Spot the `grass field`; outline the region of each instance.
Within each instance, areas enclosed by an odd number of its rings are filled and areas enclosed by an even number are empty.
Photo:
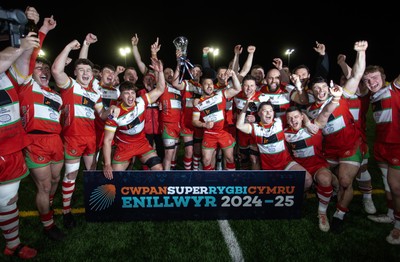
[[[368,220],[362,206],[362,196],[356,190],[345,225],[345,230],[342,234],[324,233],[318,229],[317,208],[318,202],[314,194],[310,194],[302,206],[302,219],[260,220],[198,221],[152,221],[99,223],[87,222],[84,215],[83,180],[81,175],[77,181],[77,188],[73,197],[73,211],[78,223],[77,227],[68,231],[62,228],[61,203],[61,190],[59,190],[54,203],[56,224],[68,234],[63,242],[55,242],[46,238],[42,232],[42,226],[38,218],[34,202],[35,190],[34,184],[29,176],[22,181],[19,193],[19,207],[21,215],[20,226],[20,233],[22,241],[38,249],[38,256],[31,261],[225,261],[400,261],[400,247],[388,244],[385,240],[393,226],[389,224],[378,224]],[[382,180],[375,163],[371,161],[370,172],[373,177],[374,199],[378,212],[386,212]],[[0,261],[19,261],[14,257],[6,257],[0,253]],[[333,215],[335,202],[331,202],[329,209],[329,216]],[[4,249],[5,244],[2,237],[0,248]]]

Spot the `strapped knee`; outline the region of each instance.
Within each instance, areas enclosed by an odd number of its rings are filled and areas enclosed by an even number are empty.
[[[151,157],[148,159],[147,160],[145,163],[145,165],[146,165],[150,168],[152,168],[154,166],[162,163],[161,159],[157,156],[152,156],[154,157]]]
[[[71,180],[68,178],[68,174],[72,173],[77,172],[79,171],[80,163],[81,162],[76,162],[78,163],[65,163],[65,172],[64,179],[62,180],[67,181],[73,181],[75,180]]]
[[[193,146],[193,140],[189,140],[191,141],[188,141],[184,143],[184,147]]]
[[[165,151],[166,150],[174,149],[177,147],[174,145],[170,145],[172,146],[164,146]]]
[[[18,191],[20,183],[20,181],[16,181],[16,182],[9,183],[1,185],[0,203],[0,207],[2,211],[6,211],[5,207],[9,206],[16,203],[18,199]]]

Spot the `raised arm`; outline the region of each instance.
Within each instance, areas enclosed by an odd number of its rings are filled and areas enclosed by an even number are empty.
[[[134,59],[138,67],[140,72],[144,75],[147,73],[148,69],[148,68],[142,60],[141,57],[140,53],[137,46],[139,41],[137,34],[131,38],[132,47],[132,51]],[[158,37],[157,40],[158,42]]]
[[[40,19],[40,15],[39,14],[35,8],[31,6],[28,6],[25,11],[25,14],[29,20],[33,20],[36,25],[37,25]]]
[[[46,17],[44,20],[43,24],[39,30],[39,33],[43,33],[43,34],[47,35],[48,32],[54,29],[57,25],[57,23],[52,14],[50,17]]]
[[[39,47],[39,38],[36,37],[36,33],[30,32],[26,37],[21,39],[21,43],[19,48],[9,47],[6,48],[0,52],[0,74],[8,70],[13,63],[18,71],[17,82],[21,85],[29,72],[29,59],[32,53],[33,49]]]
[[[290,83],[290,76],[287,71],[283,69],[283,62],[281,58],[274,58],[272,63],[280,72],[280,80],[281,82]]]
[[[92,44],[97,42],[97,36],[91,33],[88,33],[83,43],[83,45],[81,49],[79,54],[79,58],[88,58],[88,54],[89,46]]]
[[[352,69],[351,77],[348,79],[344,85],[344,91],[349,94],[351,95],[355,93],[358,87],[360,81],[363,75],[366,65],[366,51],[368,47],[368,42],[366,41],[359,41],[354,44],[354,50],[358,52],[357,53],[356,59]]]
[[[236,45],[234,49],[234,57],[230,66],[231,69],[237,74],[239,74],[239,57],[242,52],[243,49],[241,45]]]
[[[208,47],[203,47],[202,52],[203,52],[202,57],[202,65],[203,69],[206,68],[211,68],[211,66],[209,60],[208,54],[210,51],[210,47],[206,46]]]
[[[346,79],[349,79],[351,76],[352,70],[350,66],[346,63],[346,56],[343,54],[339,54],[337,58],[337,63],[340,67],[342,71],[342,72]]]
[[[314,77],[320,76],[326,79],[328,78],[329,70],[329,58],[326,52],[326,48],[325,45],[316,41],[316,45],[314,48],[314,49],[319,55],[316,64],[316,68],[315,72]]]
[[[247,49],[248,55],[246,60],[242,67],[242,68],[239,73],[238,76],[239,81],[242,82],[244,77],[250,72],[252,65],[254,57],[254,54],[256,50],[256,47],[251,45],[247,47]]]
[[[114,73],[114,77],[113,84],[115,86],[119,85],[119,75],[125,71],[127,69],[124,66],[118,65],[117,64],[116,69]]]
[[[332,86],[328,89],[333,97],[330,102],[326,105],[317,117],[314,122],[315,124],[319,126],[320,129],[324,128],[330,116],[337,107],[338,106],[340,102],[339,102],[343,93],[343,88],[337,85]]]
[[[177,63],[176,68],[174,72],[172,83],[171,83],[175,88],[179,90],[183,90],[185,86],[185,84],[183,81],[180,83],[179,84],[180,78],[180,68],[181,70],[180,61],[181,61],[180,58],[182,55],[182,54],[181,50],[177,49],[176,51],[176,55]]]
[[[56,85],[61,88],[65,87],[69,81],[69,77],[68,76],[65,72],[65,68],[68,57],[69,54],[71,50],[78,50],[81,46],[78,40],[73,40],[68,44],[56,58],[53,63],[52,68],[52,74],[54,78]]]
[[[33,73],[33,70],[35,66],[37,56],[38,56],[44,41],[45,37],[46,37],[48,32],[52,30],[56,27],[57,23],[54,19],[52,15],[51,17],[45,18],[43,24],[40,29],[39,32],[40,46],[37,48],[35,48],[32,54],[30,64],[30,73]]]
[[[36,62],[36,58],[38,57],[40,51],[47,33],[55,28],[57,23],[56,22],[53,18],[53,16],[47,18],[45,18],[43,24],[38,32],[38,36],[40,40],[40,46],[34,49],[30,58],[29,74],[32,74],[35,67]],[[29,7],[25,12],[28,19],[34,20],[36,23],[36,19],[39,19],[39,15],[34,7]]]
[[[151,58],[157,59],[158,60],[157,54],[160,50],[161,46],[161,44],[159,44],[159,38],[157,37],[155,42],[152,44],[150,50],[151,48]]]
[[[224,89],[226,99],[227,98],[231,98],[237,95],[241,90],[241,84],[238,78],[236,73],[233,70],[229,69],[226,72],[227,75],[231,77],[233,88]]]
[[[157,83],[156,88],[155,88],[149,92],[148,93],[150,101],[150,103],[154,103],[164,92],[166,84],[163,70],[163,65],[161,61],[155,58],[151,58],[152,63],[150,66],[154,71],[156,75]]]
[[[309,103],[308,94],[303,90],[304,88],[301,83],[299,75],[295,74],[293,74],[289,76],[291,81],[295,85],[296,89],[291,95],[290,99],[296,103],[302,105],[306,105]]]

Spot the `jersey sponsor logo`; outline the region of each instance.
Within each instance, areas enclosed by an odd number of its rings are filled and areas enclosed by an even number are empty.
[[[61,104],[60,103],[49,98],[45,96],[44,99],[44,103],[43,101],[44,105],[45,105],[49,107],[55,111],[59,111],[61,106]]]
[[[222,101],[223,97],[221,92],[217,92],[213,97],[210,97],[203,101],[198,104],[197,107],[199,110],[200,111],[204,111],[204,110],[209,108],[212,106],[217,105],[221,103],[222,103]]]
[[[258,148],[261,154],[274,154],[279,153],[285,150],[285,142],[283,141],[278,141],[274,143],[273,144],[270,140],[268,144],[258,144]]]
[[[91,117],[93,113],[93,109],[91,108],[84,108],[85,112],[85,114],[89,119]]]
[[[103,99],[107,98],[105,99],[117,100],[119,96],[119,91],[117,90],[112,90],[102,89],[102,97]]]
[[[323,129],[323,134],[326,135],[327,135],[338,132],[346,127],[346,125],[343,116],[341,115],[336,118],[333,117],[333,115],[330,115],[329,119],[326,125]]]
[[[50,112],[49,117],[54,120],[58,120],[59,114],[58,113],[54,113],[54,111],[52,112]]]
[[[204,113],[207,115],[209,115],[219,111],[218,106],[219,105],[214,105],[204,110]]]
[[[0,125],[7,125],[7,124],[16,122],[20,119],[20,107],[18,102],[16,102],[0,107]]]
[[[4,114],[4,115],[0,115],[0,123],[5,123],[10,122],[11,118],[12,117],[8,114]],[[0,113],[1,114],[1,111]]]
[[[307,146],[306,141],[304,140],[298,140],[300,141],[290,142],[289,143],[290,147],[294,150],[306,148]]]
[[[136,119],[133,119],[130,123],[125,126],[126,129],[131,129],[139,124],[140,124],[140,119],[138,118],[134,118]]]
[[[274,135],[267,137],[263,136],[262,139],[263,142],[261,143],[266,144],[271,143],[275,143],[279,140],[278,139],[276,134],[272,134]]]
[[[91,108],[94,108],[95,103],[87,97],[83,96],[82,95],[82,100],[81,104],[84,106]]]
[[[222,121],[224,119],[224,115],[222,110],[218,111],[217,111],[213,113],[210,113],[210,114],[203,117],[203,120],[206,122],[215,122]]]

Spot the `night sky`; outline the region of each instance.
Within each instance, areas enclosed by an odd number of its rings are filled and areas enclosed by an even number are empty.
[[[100,41],[90,47],[89,57],[93,62],[101,65],[105,64],[124,65],[124,59],[119,53],[118,49],[123,46],[131,46],[130,39],[136,32],[140,40],[139,47],[143,61],[148,64],[150,55],[150,46],[159,36],[161,45],[158,57],[164,61],[165,66],[175,67],[175,48],[172,42],[177,36],[185,36],[189,39],[188,58],[193,64],[201,63],[202,48],[206,46],[219,47],[220,53],[213,62],[212,55],[210,61],[215,67],[226,66],[233,57],[233,47],[239,43],[244,47],[240,61],[241,66],[247,57],[247,45],[256,45],[256,50],[253,64],[260,64],[266,69],[272,68],[272,58],[281,57],[286,65],[288,59],[284,53],[287,48],[296,49],[290,57],[290,68],[306,63],[313,73],[318,54],[313,49],[316,41],[325,44],[330,60],[330,79],[338,80],[339,68],[336,62],[337,54],[342,53],[347,56],[347,61],[351,66],[355,60],[354,41],[367,40],[369,44],[367,52],[367,64],[377,64],[383,66],[389,80],[395,79],[400,72],[395,62],[400,60],[399,19],[394,15],[395,9],[388,6],[382,6],[377,2],[370,9],[366,6],[345,8],[339,1],[322,1],[324,6],[314,5],[298,2],[296,6],[286,2],[272,4],[267,1],[261,7],[244,2],[240,5],[227,2],[224,8],[211,7],[217,2],[208,3],[203,1],[165,1],[161,6],[152,1],[145,2],[131,1],[129,5],[137,6],[129,8],[127,1],[106,1],[107,5],[96,4],[92,1],[39,1],[1,0],[0,5],[3,9],[25,9],[27,5],[36,7],[41,17],[40,26],[45,18],[53,14],[58,26],[48,34],[43,46],[47,58],[52,61],[69,42],[76,38],[82,43],[87,33],[94,33]],[[135,66],[133,55],[127,55],[127,66]],[[70,56],[75,59],[79,54],[79,50],[70,52]],[[6,42],[1,42],[2,49]]]

